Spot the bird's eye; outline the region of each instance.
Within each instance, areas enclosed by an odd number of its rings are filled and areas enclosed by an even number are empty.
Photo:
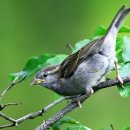
[[[43,77],[47,77],[47,74],[45,73],[44,72]]]

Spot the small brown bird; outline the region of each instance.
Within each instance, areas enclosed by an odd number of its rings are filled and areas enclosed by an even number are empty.
[[[38,84],[56,92],[57,93],[61,95],[68,96],[77,95],[85,93],[89,95],[93,93],[93,86],[97,85],[100,81],[103,76],[109,71],[113,69],[115,63],[117,75],[118,80],[123,84],[123,83],[118,73],[117,68],[117,63],[116,59],[115,54],[116,39],[118,31],[123,23],[126,17],[130,11],[130,8],[126,8],[124,4],[119,11],[110,25],[105,35],[102,37],[94,40],[85,46],[80,49],[80,50],[73,54],[68,56],[61,64],[53,66],[49,66],[39,71],[36,76],[32,82],[32,84],[36,85]]]

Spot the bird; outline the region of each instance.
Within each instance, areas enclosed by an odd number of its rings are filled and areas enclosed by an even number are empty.
[[[130,8],[126,8],[125,4],[119,10],[108,28],[104,36],[97,38],[93,40],[88,44],[82,47],[81,49],[65,58],[61,64],[54,65],[45,67],[38,72],[31,83],[33,85],[39,85],[51,90],[62,96],[73,96],[83,94],[85,94],[89,96],[94,93],[93,87],[99,84],[101,80],[105,75],[105,74],[111,70],[115,67],[116,71],[116,78],[121,82],[119,83],[123,84],[123,82],[118,72],[118,64],[117,62],[115,49],[116,45],[116,40],[117,34],[120,28],[128,15],[130,11]]]

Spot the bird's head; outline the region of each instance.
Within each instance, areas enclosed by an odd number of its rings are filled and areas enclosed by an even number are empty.
[[[51,66],[44,68],[37,73],[35,77],[31,83],[31,85],[40,85],[45,87],[49,89],[54,89],[55,86],[56,88],[58,81],[58,74],[59,66],[57,65],[53,66]]]

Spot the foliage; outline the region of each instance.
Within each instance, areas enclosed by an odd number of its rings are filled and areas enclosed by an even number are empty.
[[[68,56],[64,54],[57,54],[59,55],[53,54],[46,54],[46,53],[38,57],[33,57],[28,60],[24,67],[21,75],[22,77],[26,75],[28,77],[35,73],[42,68],[46,66],[51,65],[59,64]],[[117,42],[116,47],[116,51],[119,64],[121,67],[119,70],[120,75],[123,76],[128,76],[129,72],[130,65],[129,67],[130,61],[130,38],[128,36],[122,35],[124,36],[118,36],[116,42]],[[77,51],[81,48],[87,44],[92,40],[89,39],[85,39],[75,44],[74,50],[73,48],[72,53],[76,52]],[[119,93],[120,91],[121,96],[126,97],[130,94],[130,84],[128,83],[127,85],[126,83],[123,90],[119,85],[118,87]],[[94,37],[98,37],[104,35],[106,31],[106,28],[103,26],[98,26],[94,34]],[[119,33],[126,33],[130,32],[130,28],[125,26],[122,26],[120,30],[119,29]],[[18,74],[19,73],[15,73],[10,75],[10,79],[13,80]]]
[[[119,70],[119,73],[121,77],[124,77],[129,75],[130,69],[130,64],[129,66],[130,62],[130,38],[128,36],[122,35],[124,36],[118,36],[116,42],[116,52],[119,66],[121,66]],[[130,84],[128,83],[124,85],[124,88],[123,88],[119,85],[118,84],[118,89],[121,96],[124,97],[128,97],[130,93]],[[102,35],[106,32],[106,28],[102,26],[99,26],[95,32],[94,36],[96,37],[97,36]],[[130,28],[125,26],[122,26],[120,30],[119,29],[119,33],[126,33],[130,32]]]
[[[22,72],[21,77],[25,76],[29,77],[34,74],[39,70],[44,67],[50,65],[60,64],[67,56],[68,55],[62,54],[57,54],[59,55],[53,54],[46,54],[46,53],[38,57],[33,57],[29,59],[23,68]],[[118,35],[116,42],[116,54],[120,68],[119,67],[119,72],[122,77],[124,76],[128,76],[130,72],[130,39],[128,36],[124,35]],[[69,124],[73,125],[75,126],[70,126],[65,130],[90,130],[90,129],[80,124],[80,123],[69,117],[63,117],[59,122],[55,123],[51,129],[54,130],[60,130],[61,126],[62,125],[66,123]],[[130,83],[128,83],[124,85],[124,89],[123,87],[122,89],[120,85],[118,85],[118,89],[121,96],[124,97],[128,97],[130,94]],[[80,40],[77,44],[76,42],[74,49],[73,48],[72,53],[74,53],[87,44],[91,41],[90,39],[86,39],[81,41]],[[105,34],[106,32],[106,28],[103,26],[98,26],[94,34],[93,40],[95,37],[99,37]],[[119,31],[119,33],[128,33],[130,32],[130,28],[123,25]],[[19,73],[15,73],[10,75],[10,79],[13,80],[18,74]],[[130,129],[129,125],[128,127],[123,129],[123,130],[127,130]],[[100,130],[109,130],[109,128],[104,128]],[[56,97],[57,99],[57,96]]]
[[[70,126],[65,129],[68,130],[91,130],[91,129],[86,127],[82,125],[81,124],[81,123],[69,117],[64,117],[61,119],[51,127],[51,130],[61,130],[61,127],[62,125],[68,123],[66,124],[72,125],[74,126]]]
[[[130,126],[126,126],[128,127],[123,128],[123,130],[130,130]]]
[[[64,124],[69,124],[69,126],[64,130],[93,130],[83,125],[79,122],[69,117],[64,117],[61,119],[52,126],[50,130],[60,130],[64,129],[62,128]],[[112,130],[112,128],[110,125],[109,128],[103,128],[98,130]],[[130,126],[128,126],[122,129],[123,130],[130,130]]]
[[[103,129],[99,129],[102,130],[113,130],[110,128],[101,128]]]
[[[36,57],[36,56],[29,59],[25,65],[22,71],[21,78],[25,76],[29,77],[30,76],[38,71],[44,67],[48,66],[49,65],[53,65],[60,64],[67,55],[63,54],[58,55],[54,54],[46,54],[46,53],[38,57]],[[15,77],[18,76],[19,73],[14,73],[10,75],[10,79],[13,80],[14,80]]]

